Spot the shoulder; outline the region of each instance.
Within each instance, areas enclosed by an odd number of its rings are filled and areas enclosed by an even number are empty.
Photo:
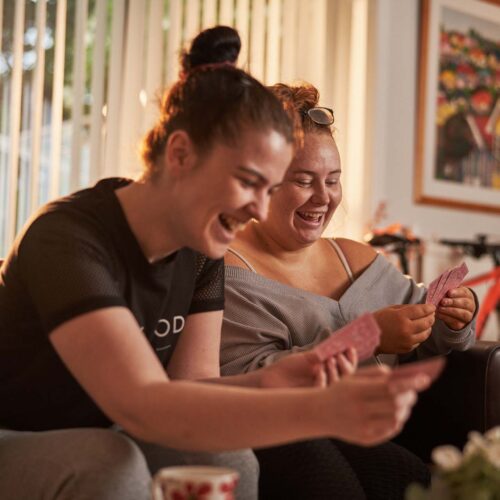
[[[47,270],[62,269],[65,265],[70,277],[74,270],[97,265],[101,267],[100,271],[113,272],[116,268],[117,245],[113,246],[110,228],[96,217],[88,216],[88,212],[81,210],[78,204],[72,202],[67,199],[60,199],[41,208],[26,225],[17,238],[15,250],[17,254],[19,264],[29,275],[31,267],[42,262]]]
[[[73,242],[79,239],[78,236],[85,232],[86,226],[87,225],[75,218],[71,214],[53,207],[43,207],[26,225],[18,237],[19,244],[19,248],[24,250],[31,249],[36,253],[46,246],[52,249],[57,248],[66,248],[74,246]]]
[[[233,249],[228,249],[228,250],[224,256],[224,264],[227,266],[233,266],[248,269],[248,268],[247,264],[243,261],[241,257],[240,257],[235,254]]]
[[[175,257],[174,261],[180,268],[184,272],[188,274],[193,272],[192,265],[194,261],[194,268],[196,275],[196,280],[198,284],[206,280],[223,279],[224,262],[222,258],[218,259],[214,259],[188,248],[184,248],[178,251],[179,255]]]
[[[99,192],[102,191],[95,186],[71,194],[48,203],[39,209],[30,220],[26,226],[25,234],[35,235],[39,234],[62,235],[77,236],[82,234],[89,237],[101,234],[106,234],[109,230],[111,214],[108,206],[103,206],[104,196]]]
[[[225,265],[239,267],[248,270],[252,270],[250,266],[255,262],[255,257],[254,248],[250,241],[248,230],[245,229],[239,233],[224,256],[224,261]]]
[[[373,248],[367,244],[344,238],[336,238],[335,240],[344,254],[354,276],[356,277],[363,273],[371,264],[376,258],[378,254]]]

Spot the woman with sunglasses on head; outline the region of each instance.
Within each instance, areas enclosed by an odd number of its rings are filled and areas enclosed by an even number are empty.
[[[293,154],[294,132],[291,120],[275,96],[251,76],[234,66],[241,42],[232,28],[219,27],[200,33],[183,59],[183,75],[164,97],[158,122],[145,138],[143,147],[144,173],[139,180],[110,179],[44,206],[19,234],[0,271],[0,423],[0,487],[2,500],[35,498],[139,500],[149,498],[149,476],[162,466],[178,464],[214,464],[234,467],[242,474],[237,499],[257,498],[257,464],[249,447],[268,446],[298,439],[329,435],[367,444],[387,439],[402,428],[419,391],[430,383],[427,377],[415,377],[401,384],[391,381],[386,370],[369,370],[326,388],[324,380],[337,374],[333,363],[319,364],[307,353],[300,353],[268,368],[248,374],[219,378],[219,354],[223,301],[223,256],[238,229],[250,219],[264,220],[271,194],[280,182]]]
[[[313,86],[306,84],[294,87],[278,84],[270,88],[294,114],[304,133],[303,145],[297,152],[279,189],[271,199],[268,219],[264,221],[253,221],[240,232],[226,255],[226,306],[224,316],[221,351],[221,370],[223,374],[243,373],[269,366],[294,352],[306,351],[338,329],[367,311],[373,311],[382,331],[379,357],[392,364],[397,355],[401,361],[447,353],[453,349],[463,350],[473,343],[475,302],[471,291],[463,287],[454,290],[437,308],[424,304],[425,290],[403,275],[370,247],[351,240],[321,238],[342,198],[340,156],[332,134],[333,110],[318,105],[319,93]],[[392,443],[369,449],[359,448],[340,442],[320,440],[256,451],[261,467],[261,486],[265,498],[306,498],[310,500],[324,498],[363,498],[378,499],[401,498],[407,485],[413,481],[428,482],[428,471],[422,462],[402,448]],[[353,367],[342,356],[337,358],[340,374],[352,371]],[[279,486],[273,479],[281,476]]]

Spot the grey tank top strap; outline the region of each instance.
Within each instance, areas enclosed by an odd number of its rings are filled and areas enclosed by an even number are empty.
[[[228,248],[228,252],[232,254],[241,260],[252,272],[256,273],[256,271],[253,266],[249,263],[249,261],[238,252],[235,250],[231,248]]]
[[[343,252],[340,247],[337,243],[333,238],[328,238],[328,240],[335,250],[348,276],[351,283],[351,285],[354,281],[354,277],[351,269]]]

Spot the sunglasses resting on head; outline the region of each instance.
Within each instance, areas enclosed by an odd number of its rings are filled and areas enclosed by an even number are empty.
[[[327,126],[334,124],[334,114],[333,109],[326,107],[313,107],[302,111],[301,113],[305,118],[306,114],[314,123]]]

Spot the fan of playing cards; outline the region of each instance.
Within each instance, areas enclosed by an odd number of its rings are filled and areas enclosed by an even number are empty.
[[[437,278],[431,282],[428,288],[426,302],[437,306],[449,290],[456,288],[461,284],[468,271],[468,266],[463,262],[461,265],[449,269],[444,272]]]
[[[312,350],[317,356],[319,360],[323,362],[331,357],[343,352],[352,347],[356,349],[359,361],[363,361],[373,356],[376,348],[380,342],[381,331],[372,313],[366,313],[337,331],[332,333],[330,337],[315,346]],[[392,380],[400,380],[423,373],[428,375],[431,380],[435,380],[439,375],[444,367],[446,360],[442,357],[435,357],[431,359],[405,364],[397,367],[392,370],[390,376]]]

